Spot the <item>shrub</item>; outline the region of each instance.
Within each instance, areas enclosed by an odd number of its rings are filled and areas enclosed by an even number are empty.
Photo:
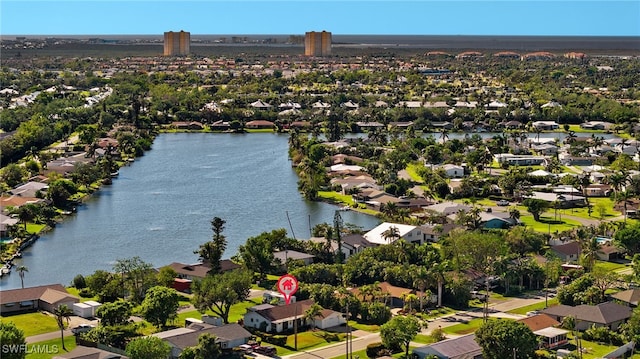
[[[374,358],[378,357],[381,352],[385,350],[385,349],[384,345],[380,342],[375,342],[368,345],[367,345],[366,349],[366,353],[369,358]]]
[[[80,274],[77,274],[73,279],[73,285],[76,289],[80,290],[86,288],[86,282],[84,276]]]
[[[78,294],[80,295],[80,297],[86,298],[90,298],[94,296],[93,292],[88,288],[84,288],[80,290]]]

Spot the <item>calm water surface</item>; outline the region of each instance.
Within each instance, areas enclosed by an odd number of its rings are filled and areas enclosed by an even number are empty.
[[[157,267],[174,262],[194,263],[199,258],[192,252],[212,237],[210,222],[215,215],[227,221],[224,233],[227,237],[228,245],[224,258],[230,258],[247,238],[273,229],[284,228],[292,236],[287,217],[288,212],[295,237],[305,239],[310,237],[309,226],[324,222],[332,223],[336,205],[304,201],[297,191],[297,178],[287,157],[287,136],[274,134],[160,134],[154,142],[153,149],[130,166],[121,168],[120,175],[111,186],[105,186],[84,205],[79,207],[77,213],[40,238],[16,264],[28,266],[29,271],[25,275],[25,287],[53,283],[69,284],[76,274],[88,275],[99,269],[109,270],[117,259],[138,256]],[[344,222],[355,224],[367,230],[374,227],[380,222],[374,217],[350,211],[341,213]],[[14,267],[12,274],[0,280],[0,289],[20,288],[20,279]]]

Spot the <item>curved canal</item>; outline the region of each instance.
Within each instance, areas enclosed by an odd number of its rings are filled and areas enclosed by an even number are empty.
[[[26,286],[60,283],[67,286],[76,274],[88,275],[99,269],[110,270],[115,260],[137,256],[157,267],[174,262],[192,263],[197,261],[197,255],[193,253],[199,245],[211,239],[213,233],[210,226],[211,219],[216,216],[227,221],[224,232],[229,243],[223,258],[230,258],[247,238],[282,227],[292,236],[287,213],[296,238],[305,239],[310,237],[310,226],[323,222],[332,223],[337,206],[323,203],[305,201],[297,191],[297,177],[287,157],[288,136],[269,133],[235,134],[179,133],[159,135],[154,142],[153,149],[129,166],[121,168],[119,177],[109,186],[105,186],[83,205],[78,208],[78,212],[58,225],[53,231],[46,233],[27,250],[16,264],[29,267],[24,279]],[[351,211],[341,212],[344,222],[354,224],[366,229],[372,228],[380,222],[374,217]],[[20,279],[14,268],[12,274],[0,279],[0,289],[20,288]]]

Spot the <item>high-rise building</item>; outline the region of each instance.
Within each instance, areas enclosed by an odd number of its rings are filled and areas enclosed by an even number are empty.
[[[305,56],[331,56],[332,37],[331,32],[324,31],[320,32],[310,32],[305,32]]]
[[[164,33],[164,56],[173,56],[188,55],[190,52],[190,33],[184,31],[176,32],[170,31]]]

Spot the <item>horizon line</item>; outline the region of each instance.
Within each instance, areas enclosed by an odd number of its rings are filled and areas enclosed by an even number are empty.
[[[349,34],[343,33],[335,33],[328,31],[334,36],[407,36],[460,37],[586,37],[609,38],[636,38],[640,39],[640,35],[535,35],[529,34],[525,35],[519,34],[373,34],[353,33]],[[101,34],[95,33],[78,34],[68,33],[59,33],[57,34],[1,34],[0,37],[46,36],[136,36],[155,36],[162,37],[165,33],[105,33]],[[269,34],[251,33],[195,33],[188,31],[184,31],[189,33],[193,36],[258,36],[304,36],[304,33],[273,33]],[[178,32],[183,30],[173,31]]]

